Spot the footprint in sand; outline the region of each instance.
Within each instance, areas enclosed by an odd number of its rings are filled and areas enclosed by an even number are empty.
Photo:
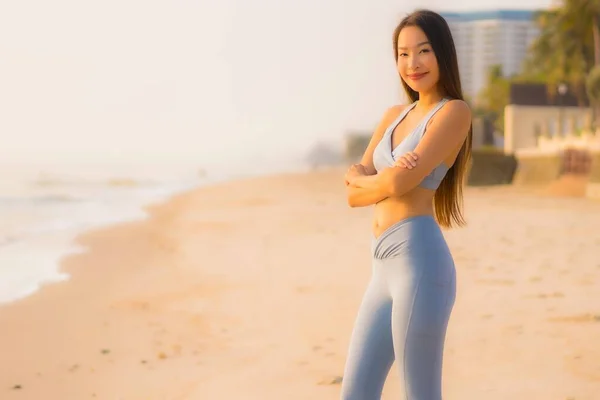
[[[512,333],[521,334],[523,333],[523,326],[521,325],[510,325],[512,326],[507,326],[506,325],[505,330]]]
[[[305,293],[309,292],[313,290],[313,287],[309,286],[296,286],[295,289],[296,292],[299,293]]]
[[[571,262],[572,263],[576,263],[579,256],[579,254],[577,253],[571,253],[567,255],[567,261]]]
[[[323,352],[324,348],[325,347],[318,345],[316,345],[312,347],[312,351],[317,352],[323,354],[324,357],[332,357],[336,356],[336,353],[332,351]]]
[[[566,296],[563,293],[559,292],[556,292],[552,293],[542,293],[536,294],[524,295],[523,298],[534,298],[538,299],[557,298],[562,298]]]
[[[600,322],[600,314],[585,313],[587,314],[582,314],[569,316],[555,317],[548,318],[547,320],[551,322],[579,323]]]
[[[590,360],[590,355],[586,354],[585,356],[578,354],[573,355],[569,355],[564,357],[564,359],[567,369],[576,375],[589,381],[600,382],[600,367],[596,366],[595,368],[591,365],[596,365],[596,363],[590,364],[589,362],[585,362],[586,360]],[[591,357],[593,358],[593,354]]]
[[[585,275],[587,276],[583,276],[578,282],[579,285],[589,286],[590,285],[594,285],[594,277],[591,275]]]
[[[498,285],[507,286],[514,285],[515,281],[514,280],[504,279],[480,279],[475,282],[479,283],[491,285]]]

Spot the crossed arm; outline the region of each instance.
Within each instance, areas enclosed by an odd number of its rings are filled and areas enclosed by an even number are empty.
[[[348,205],[351,207],[362,207],[375,204],[390,196],[389,195],[382,186],[366,187],[357,186],[353,182],[355,179],[351,177],[353,170],[351,170],[347,176],[346,185]],[[355,171],[355,177],[372,177],[378,175],[368,175],[364,174],[360,175]],[[350,184],[349,178],[352,182]]]
[[[462,145],[468,133],[471,122],[471,113],[467,104],[459,100],[453,100],[439,110],[436,117],[428,127],[426,132],[414,151],[418,158],[418,163],[412,168],[406,168],[399,164],[385,169],[377,173],[372,166],[372,151],[381,138],[376,131],[366,151],[360,166],[352,166],[346,176],[348,203],[351,207],[361,207],[375,204],[389,197],[399,197],[416,187],[434,168],[440,164],[457,148]],[[387,124],[389,110],[381,124]]]
[[[377,146],[384,134],[386,129],[392,122],[402,111],[405,106],[396,106],[387,110],[375,131],[365,151],[360,164],[352,165],[345,177],[348,205],[351,207],[362,207],[375,204],[387,198],[389,195],[383,186],[378,186],[374,188],[366,187],[362,185],[357,185],[354,180],[359,176],[370,177],[377,176],[377,172],[373,164],[373,153],[376,146]]]

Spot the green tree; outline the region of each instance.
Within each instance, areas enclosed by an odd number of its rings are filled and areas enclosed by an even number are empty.
[[[592,123],[594,123],[596,118],[598,114],[598,109],[600,105],[600,66],[595,66],[590,72],[587,77],[586,84],[586,91],[592,107],[594,117]],[[591,128],[590,126],[585,128]]]
[[[587,93],[589,98],[592,103],[596,104],[600,103],[600,66],[593,68],[590,72],[587,79],[586,84]]]
[[[508,104],[511,79],[503,77],[501,65],[493,65],[488,72],[486,85],[478,95],[477,106],[475,112],[477,115],[491,120],[496,130],[502,133],[504,132],[504,107]]]
[[[523,67],[523,80],[547,83],[549,95],[555,95],[559,83],[567,83],[579,99],[582,105],[586,92],[586,78],[594,65],[600,65],[600,0],[563,0],[561,6],[548,10],[544,10],[537,13],[535,18],[540,34],[531,46],[529,56],[526,60]]]

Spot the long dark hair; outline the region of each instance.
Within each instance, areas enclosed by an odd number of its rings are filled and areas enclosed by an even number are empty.
[[[430,42],[439,67],[439,79],[438,84],[444,96],[451,99],[464,100],[462,90],[459,72],[457,56],[454,41],[449,27],[446,21],[441,15],[429,10],[420,9],[408,15],[398,24],[393,34],[393,41],[395,61],[398,62],[398,37],[402,29],[409,26],[419,27],[425,34]],[[466,224],[462,213],[463,203],[463,186],[468,170],[471,157],[472,139],[472,124],[467,137],[455,161],[442,181],[434,196],[435,216],[439,224],[445,227],[451,227],[455,224],[461,226]],[[419,99],[419,93],[411,89],[409,85],[400,77],[405,91],[412,103]]]

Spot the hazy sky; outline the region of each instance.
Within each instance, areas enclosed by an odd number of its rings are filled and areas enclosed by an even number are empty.
[[[438,10],[451,11],[470,11],[496,9],[532,9],[547,8],[556,3],[556,0],[474,0],[454,0],[450,2],[443,0],[430,0],[425,2],[426,6],[424,7],[431,7]]]
[[[0,4],[0,122],[0,160],[111,160],[144,158],[219,161],[252,157],[269,157],[276,152],[299,152],[316,140],[337,140],[348,129],[372,129],[386,108],[402,99],[393,61],[390,35],[396,22],[407,12],[418,6],[447,11],[471,9],[547,7],[552,1],[532,0],[479,1],[453,0],[451,8],[441,1],[404,2],[396,0],[108,0],[89,2],[76,0],[19,0]]]

